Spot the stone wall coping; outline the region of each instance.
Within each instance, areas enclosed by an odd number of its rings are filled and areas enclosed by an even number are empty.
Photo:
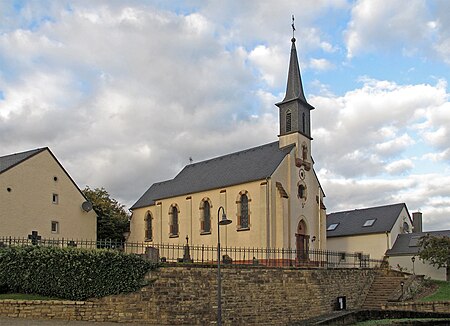
[[[257,265],[247,264],[243,265],[235,264],[229,264],[221,263],[221,269],[257,269],[262,270],[266,269],[269,270],[292,271],[299,271],[303,270],[307,271],[318,270],[331,270],[335,271],[360,270],[366,270],[371,271],[375,268],[349,267],[340,267],[327,269],[325,268],[318,268],[313,266],[309,267],[305,266],[299,267],[293,267],[295,266],[281,268],[276,266]],[[186,269],[193,268],[205,268],[209,269],[213,268],[217,268],[217,264],[188,263],[171,262],[159,263],[159,269],[170,268],[177,268],[177,267]],[[374,269],[377,270],[383,270],[381,269]]]
[[[419,305],[426,305],[445,304],[449,304],[450,306],[450,300],[444,300],[440,301],[414,301],[396,302],[390,302],[385,306],[389,306],[396,305],[400,306]]]
[[[12,304],[25,305],[43,305],[41,304],[50,305],[93,305],[94,303],[95,302],[86,301],[82,301],[60,300],[32,300],[12,299],[0,299],[0,303]]]

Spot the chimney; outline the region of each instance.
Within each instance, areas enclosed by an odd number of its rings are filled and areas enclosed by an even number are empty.
[[[417,233],[422,232],[422,213],[420,212],[415,212],[411,215],[413,215],[413,233]]]

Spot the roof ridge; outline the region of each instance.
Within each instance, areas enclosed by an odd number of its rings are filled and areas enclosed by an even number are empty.
[[[197,166],[195,165],[205,164],[209,162],[218,160],[234,156],[239,155],[243,153],[257,150],[267,146],[272,146],[280,141],[275,141],[270,143],[269,143],[250,148],[222,155],[211,158],[198,162],[186,165],[183,169],[190,167]],[[286,146],[281,149],[284,149],[289,146]]]
[[[360,208],[351,209],[342,211],[332,212],[326,215],[345,213],[359,211],[369,210],[383,208],[392,206],[407,205],[403,202],[401,203],[390,204],[377,206]]]
[[[0,159],[4,158],[9,157],[20,155],[26,154],[28,153],[41,151],[49,148],[47,147],[39,147],[41,148],[37,148],[20,152],[18,152],[1,156],[0,155]]]

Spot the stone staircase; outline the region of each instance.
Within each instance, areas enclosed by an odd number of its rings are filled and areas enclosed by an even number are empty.
[[[394,276],[380,275],[376,275],[367,295],[366,299],[361,309],[374,310],[379,310],[384,303],[385,305],[395,291],[401,291],[401,281],[406,281],[405,276]]]

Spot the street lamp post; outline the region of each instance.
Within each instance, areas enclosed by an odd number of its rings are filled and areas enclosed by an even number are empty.
[[[217,248],[217,255],[218,267],[217,282],[218,286],[217,293],[217,302],[218,306],[217,317],[217,325],[221,326],[222,324],[222,320],[221,316],[222,312],[221,301],[221,277],[220,268],[221,262],[220,239],[220,226],[223,225],[227,225],[233,222],[227,218],[224,207],[220,206],[218,209],[218,233],[217,237],[218,241]],[[220,219],[220,212],[222,209],[222,219]]]
[[[415,260],[415,256],[414,256],[411,258],[413,270],[413,275],[415,275],[415,267],[414,269],[415,265],[414,267]]]

